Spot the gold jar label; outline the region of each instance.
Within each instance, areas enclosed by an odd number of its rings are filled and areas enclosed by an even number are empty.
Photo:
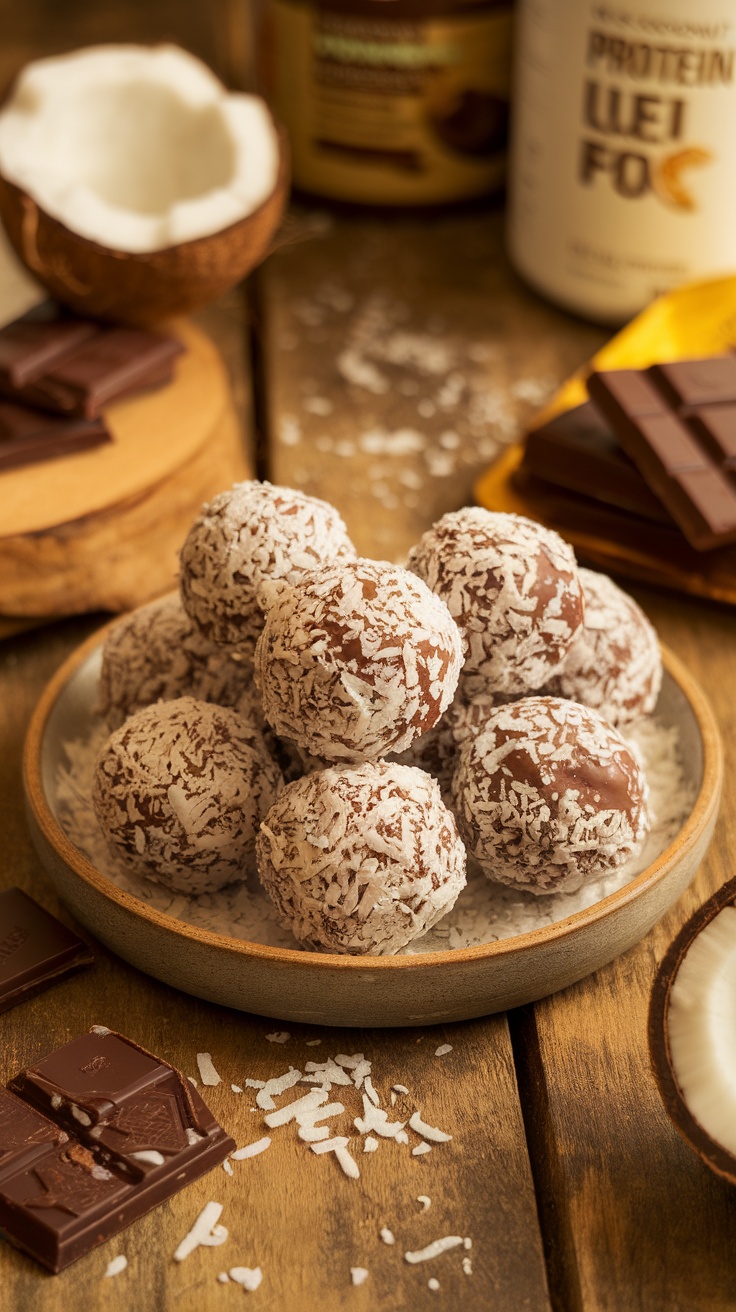
[[[438,17],[355,14],[348,5],[328,8],[285,0],[271,0],[267,17],[270,49],[270,77],[266,89],[291,138],[294,184],[338,199],[383,204],[433,203],[481,195],[499,186],[503,179],[507,127],[511,24],[509,4],[492,4]]]

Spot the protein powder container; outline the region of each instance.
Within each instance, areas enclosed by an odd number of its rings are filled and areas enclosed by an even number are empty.
[[[446,202],[482,195],[500,187],[504,180],[510,74],[511,0],[267,0],[260,31],[261,86],[290,135],[293,181],[297,187],[338,200],[385,205],[417,205]]]
[[[519,0],[516,36],[516,60],[510,172],[509,247],[516,268],[533,286],[562,305],[592,319],[615,323],[627,320],[659,294],[685,281],[732,271],[736,265],[736,3],[732,0],[611,0]]]

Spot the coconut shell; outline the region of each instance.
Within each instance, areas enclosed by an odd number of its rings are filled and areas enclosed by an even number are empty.
[[[674,1072],[669,1039],[668,1018],[671,990],[682,961],[696,938],[725,907],[736,903],[736,879],[731,879],[707,900],[688,921],[670,946],[660,965],[651,993],[648,1023],[649,1052],[654,1075],[666,1111],[680,1135],[710,1169],[731,1183],[736,1184],[736,1157],[710,1136],[689,1110]]]
[[[289,195],[289,152],[286,134],[279,129],[279,170],[274,190],[252,214],[212,234],[153,252],[131,253],[108,248],[78,234],[44,211],[30,195],[0,174],[0,215],[13,247],[24,264],[54,298],[84,316],[135,326],[150,326],[173,316],[191,313],[220,298],[268,256]]]

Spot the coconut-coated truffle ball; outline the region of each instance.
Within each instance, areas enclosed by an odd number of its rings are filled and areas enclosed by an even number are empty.
[[[465,742],[453,782],[453,795],[459,828],[468,848],[489,878],[534,893],[570,892],[626,862],[640,850],[649,828],[646,780],[639,765],[619,733],[596,712],[573,702],[550,697],[530,697],[492,709],[481,733]]]
[[[585,608],[584,625],[572,645],[559,672],[547,683],[544,692],[580,702],[596,710],[615,726],[625,726],[653,712],[662,682],[662,659],[656,632],[639,605],[604,574],[581,568],[579,572],[583,588]]]
[[[160,700],[169,700],[186,695],[224,705],[236,705],[252,689],[252,662],[234,660],[226,650],[208,641],[188,617],[177,594],[171,594],[143,606],[118,620],[109,630],[104,641],[99,689],[99,710],[111,730],[119,727],[130,714]]]
[[[266,717],[278,735],[289,737],[313,756],[329,761],[374,760],[391,751],[401,751],[433,725],[453,698],[462,664],[462,637],[445,604],[409,571],[388,563],[361,559],[328,566],[283,589],[268,613],[255,656],[255,676]]]
[[[452,814],[442,802],[437,783],[421,770],[385,762],[325,769],[288,784],[262,823],[257,841],[258,875],[283,919],[299,941],[319,950],[350,954],[393,954],[432,927],[452,906],[465,884],[465,852]]]
[[[356,553],[339,513],[327,503],[297,491],[256,481],[240,483],[205,505],[189,531],[180,555],[180,586],[184,608],[206,637],[217,643],[231,646],[251,659],[263,622],[263,612],[282,582],[293,583],[305,572],[315,569],[325,562],[355,558]]]
[[[253,866],[257,826],[276,798],[282,785],[281,772],[266,752],[260,733],[233,710],[185,697],[140,709],[109,737],[96,765],[92,799],[99,824],[112,849],[137,873],[177,891],[194,894],[215,890],[244,877]]]
[[[445,515],[425,533],[409,554],[408,564],[447,604],[466,640],[466,671],[486,677],[489,690],[509,694],[523,694],[540,688],[561,664],[584,619],[582,593],[573,550],[555,532],[522,517],[470,507]]]

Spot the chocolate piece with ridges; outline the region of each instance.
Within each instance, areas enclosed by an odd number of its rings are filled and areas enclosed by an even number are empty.
[[[0,894],[0,1013],[94,960],[92,952],[80,938],[18,888],[12,888]]]
[[[0,329],[0,379],[3,385],[15,389],[21,388],[55,366],[67,355],[75,351],[86,341],[100,332],[99,326],[90,321],[71,318],[41,321],[30,318],[22,318]]]
[[[0,401],[0,471],[58,457],[109,443],[113,439],[102,419],[89,420],[56,416],[25,406]]]
[[[0,1095],[0,1229],[9,1240],[53,1271],[59,1271],[225,1159],[235,1147],[194,1090],[179,1072],[126,1038],[98,1026],[17,1076]]]
[[[630,369],[592,373],[588,381],[589,395],[611,425],[618,441],[670,512],[693,547],[702,551],[736,541],[736,483],[725,468],[713,458],[713,442],[702,442],[704,399],[720,405],[736,401],[736,371],[729,357],[713,357],[706,360],[657,365],[645,372]],[[700,402],[697,422],[692,419],[692,407]]]
[[[554,485],[641,516],[654,522],[674,527],[674,522],[666,509],[650,489],[636,467],[622,451],[607,422],[590,401],[562,413],[527,434],[524,451],[523,471]]]

